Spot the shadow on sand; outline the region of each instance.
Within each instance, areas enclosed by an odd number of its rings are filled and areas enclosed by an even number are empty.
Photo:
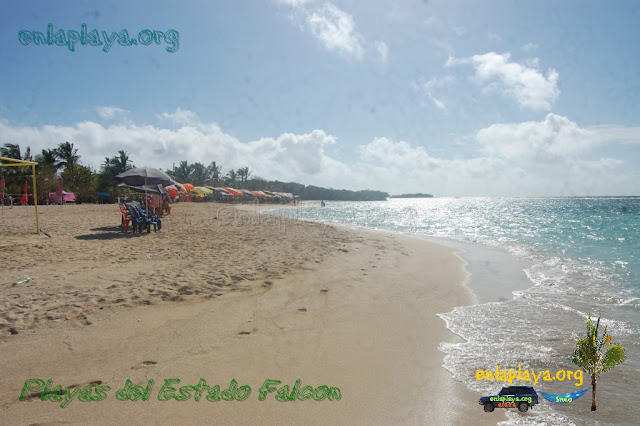
[[[76,236],[75,238],[79,240],[106,240],[124,238],[136,238],[147,234],[147,232],[139,233],[132,233],[131,231],[126,233],[121,233],[121,226],[104,226],[106,227],[93,228],[92,231],[101,231],[101,233],[89,234]]]

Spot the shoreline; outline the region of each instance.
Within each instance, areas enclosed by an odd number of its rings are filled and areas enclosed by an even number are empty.
[[[9,367],[0,382],[3,417],[29,423],[55,420],[80,423],[102,418],[110,422],[143,417],[154,421],[180,419],[207,420],[213,415],[220,420],[272,423],[286,421],[353,423],[495,424],[505,416],[485,416],[477,402],[478,397],[442,367],[444,354],[437,349],[440,342],[458,339],[435,314],[451,311],[455,306],[471,303],[463,263],[452,248],[397,235],[359,231],[345,232],[337,228],[287,219],[272,220],[253,218],[238,224],[223,222],[220,212],[206,205],[176,206],[159,234],[86,238],[104,232],[98,207],[67,206],[67,214],[78,208],[93,212],[87,224],[75,226],[77,235],[62,245],[75,253],[97,244],[122,248],[124,241],[134,246],[132,262],[123,261],[118,271],[122,282],[135,273],[135,279],[109,290],[106,284],[90,290],[106,296],[126,286],[127,290],[153,289],[164,274],[156,270],[156,257],[175,266],[185,266],[183,257],[160,255],[167,244],[177,244],[187,237],[189,244],[180,244],[181,256],[195,256],[198,250],[212,250],[207,234],[187,232],[195,225],[205,225],[227,245],[239,238],[241,244],[225,251],[225,263],[212,256],[208,267],[194,266],[195,271],[181,271],[183,283],[194,282],[211,268],[223,268],[227,276],[244,268],[226,265],[236,257],[238,263],[254,257],[258,265],[252,275],[217,288],[221,296],[205,292],[206,282],[184,290],[182,303],[161,302],[153,304],[107,301],[108,309],[86,309],[79,318],[50,320],[13,336],[4,332],[0,338],[0,354]],[[165,378],[180,378],[180,385],[196,385],[201,377],[209,384],[227,388],[231,379],[251,387],[251,395],[244,401],[119,401],[114,396],[128,378],[137,386],[156,380],[152,393],[154,398]],[[24,381],[31,378],[53,379],[53,384],[86,386],[98,380],[112,387],[104,401],[79,402],[74,400],[64,410],[52,401],[16,401]],[[292,388],[297,380],[314,388],[323,385],[339,387],[342,395],[340,401],[274,401],[275,392],[258,402],[258,391],[266,379],[278,380]],[[34,289],[68,287],[61,295],[82,293],[82,275],[92,275],[81,267],[68,269],[67,286],[61,280],[45,285],[43,276],[36,276],[31,287],[13,288],[3,280],[3,300],[11,294],[24,298]],[[114,265],[101,258],[84,259],[96,272],[108,275]],[[24,236],[28,243],[47,245],[45,236]],[[49,229],[51,240],[68,237]],[[29,348],[46,348],[46,356]],[[263,223],[262,228],[251,225],[251,219]],[[10,243],[19,244],[0,228]],[[186,291],[203,290],[190,298]],[[49,226],[41,215],[41,228]],[[52,261],[49,268],[63,268]],[[118,206],[106,205],[105,212]],[[213,252],[220,254],[223,244]]]

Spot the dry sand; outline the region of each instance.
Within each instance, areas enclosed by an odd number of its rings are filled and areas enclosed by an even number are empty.
[[[448,248],[426,242],[380,233],[365,233],[259,214],[250,208],[237,209],[229,205],[184,203],[175,205],[161,232],[140,235],[120,234],[120,213],[116,205],[40,206],[40,228],[48,234],[36,235],[32,207],[5,208],[0,219],[0,360],[0,424],[71,424],[159,423],[165,421],[229,422],[274,424],[300,422],[315,424],[494,424],[505,416],[498,413],[485,414],[477,403],[478,396],[450,378],[442,366],[443,354],[437,350],[438,343],[455,339],[436,314],[471,302],[462,261]],[[210,387],[228,388],[232,379],[252,390],[244,401],[208,401],[206,389],[197,403],[192,389],[188,401],[157,400],[165,379],[181,379],[174,387],[197,385],[202,377]],[[341,399],[277,401],[275,391],[258,400],[265,379],[279,380],[291,390],[298,379],[304,385],[339,388]],[[79,391],[64,409],[61,401],[43,400],[37,391],[25,394],[25,401],[17,400],[27,379],[52,380],[52,386],[79,386],[86,395],[98,399],[97,386],[111,386],[101,401],[79,401]],[[148,400],[122,401],[115,397],[127,380],[146,387],[153,378]],[[28,276],[34,280],[14,287],[12,283]]]

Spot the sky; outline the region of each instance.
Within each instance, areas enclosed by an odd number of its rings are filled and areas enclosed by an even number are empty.
[[[261,178],[336,188],[381,190],[393,194],[423,192],[440,196],[568,196],[640,195],[640,1],[561,1],[349,0],[177,1],[6,1],[0,2],[0,145],[14,142],[36,154],[68,140],[77,148],[81,163],[98,171],[106,158],[125,150],[135,165],[170,169],[182,160],[222,165],[223,173],[245,166]]]

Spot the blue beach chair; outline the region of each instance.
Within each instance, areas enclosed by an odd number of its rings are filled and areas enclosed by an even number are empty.
[[[149,212],[149,215],[138,201],[133,201],[133,205],[138,211],[141,217],[145,218],[151,222],[154,226],[154,232],[155,230],[155,225],[157,225],[157,230],[161,230],[162,226],[162,219],[155,213]]]
[[[157,231],[157,222],[156,222],[145,216],[142,216],[138,210],[134,205],[130,204],[124,204],[127,210],[131,216],[134,227],[134,232],[142,232],[143,227],[147,229],[147,233],[150,233],[150,229],[151,225],[154,225],[154,231]]]

